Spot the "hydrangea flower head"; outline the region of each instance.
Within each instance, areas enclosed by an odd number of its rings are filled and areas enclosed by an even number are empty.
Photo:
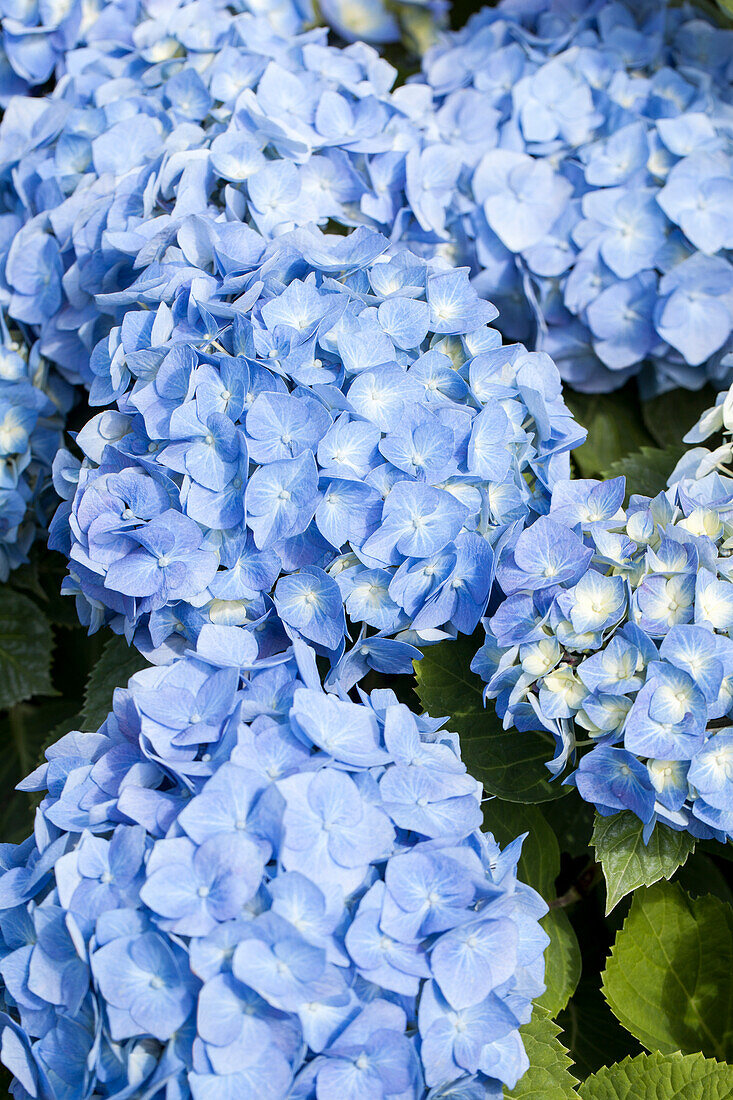
[[[520,534],[496,573],[506,598],[486,623],[487,639],[471,665],[487,683],[486,698],[493,699],[506,728],[545,731],[556,747],[548,766],[554,776],[564,775],[603,816],[630,809],[643,821],[647,838],[658,821],[707,839],[733,837],[733,774],[730,751],[733,705],[733,575],[729,566],[733,516],[733,480],[712,473],[698,481],[683,479],[654,499],[634,495],[624,510],[624,480],[559,482],[555,489],[549,514]]]
[[[434,94],[435,123],[425,139],[426,150],[451,147],[454,176],[436,210],[412,200],[412,213],[421,233],[450,239],[501,309],[505,332],[550,352],[564,377],[581,391],[610,391],[640,371],[646,392],[730,380],[722,359],[730,349],[733,326],[733,209],[730,71],[732,32],[715,27],[694,7],[612,0],[588,6],[545,0],[527,5],[506,1],[473,16],[465,28],[444,37],[424,58],[424,78]]]
[[[368,45],[353,46],[342,52],[326,45],[326,30],[304,32],[304,16],[292,5],[291,18],[277,18],[274,9],[258,15],[212,0],[149,7],[136,3],[111,26],[113,4],[99,18],[109,36],[89,34],[89,45],[65,51],[67,75],[46,98],[13,96],[0,126],[0,171],[7,182],[13,216],[21,221],[0,243],[3,262],[0,292],[13,319],[36,326],[43,352],[75,382],[92,383],[88,355],[114,319],[121,322],[128,303],[112,298],[150,270],[149,282],[161,282],[157,264],[171,247],[178,276],[200,265],[206,229],[175,239],[181,221],[196,216],[247,221],[267,237],[305,223],[333,218],[351,225],[345,206],[358,199],[361,187],[350,165],[359,147],[382,146],[381,132],[395,112],[385,106],[395,74]]]
[[[66,551],[71,559],[68,590],[79,594],[81,614],[94,628],[106,617],[147,650],[194,639],[205,622],[283,625],[326,655],[350,687],[370,666],[389,672],[410,668],[415,642],[474,630],[485,608],[492,584],[494,558],[508,534],[547,508],[552,483],[568,470],[567,451],[583,436],[562,402],[558,372],[547,356],[508,346],[488,324],[496,311],[471,288],[466,273],[401,251],[389,253],[386,239],[364,228],[345,238],[301,229],[266,246],[244,226],[207,222],[210,257],[205,305],[177,283],[169,305],[154,289],[146,311],[134,310],[94,349],[93,368],[118,394],[116,411],[99,413],[77,438],[87,457],[71,498],[54,520],[51,545]],[[355,628],[349,652],[343,607]]]
[[[36,327],[43,353],[75,381],[92,386],[94,400],[110,400],[88,362],[93,348],[139,297],[130,287],[143,285],[150,291],[173,278],[193,285],[196,299],[206,299],[210,222],[243,223],[268,239],[309,223],[324,225],[330,220],[343,227],[378,223],[391,230],[404,200],[405,160],[416,130],[411,99],[391,92],[398,72],[361,41],[340,49],[329,45],[325,28],[304,29],[308,17],[296,4],[265,5],[255,13],[217,0],[162,5],[132,4],[130,12],[117,13],[125,28],[89,36],[88,45],[65,51],[66,74],[47,97],[13,95],[0,125],[0,169],[16,224],[0,241],[0,298],[7,300],[10,317]],[[116,7],[108,4],[94,27],[109,22]],[[241,257],[224,252],[232,276]],[[113,373],[122,367],[120,349],[112,349]]]
[[[114,709],[97,733],[70,733],[48,751],[46,761],[23,786],[44,791],[33,836],[21,846],[4,846],[0,891],[3,990],[2,1059],[15,1076],[14,1095],[63,1100],[71,1087],[102,1097],[304,1097],[424,1098],[431,1094],[501,1096],[503,1084],[513,1087],[528,1065],[517,1027],[531,1017],[531,1000],[543,990],[544,902],[515,877],[521,839],[501,852],[491,836],[481,833],[480,785],[464,771],[455,737],[426,716],[416,717],[386,689],[353,700],[322,691],[312,651],[299,643],[267,661],[257,657],[253,636],[225,627],[207,626],[195,650],[165,667],[144,669],[115,695]]]

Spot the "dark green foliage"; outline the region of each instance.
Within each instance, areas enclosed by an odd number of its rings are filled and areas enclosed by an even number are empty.
[[[601,478],[608,467],[628,454],[655,442],[645,425],[635,392],[635,386],[631,384],[612,394],[581,394],[566,392],[565,398],[575,417],[588,431],[586,442],[572,453],[579,476],[586,478]]]
[[[684,455],[686,448],[681,445],[672,445],[663,449],[654,447],[643,447],[637,452],[629,454],[608,466],[604,471],[602,476],[607,479],[622,476],[626,478],[626,499],[635,494],[653,497],[666,488],[669,477],[680,458]]]
[[[145,660],[135,648],[128,646],[124,637],[112,634],[105,643],[98,661],[91,670],[87,681],[84,698],[84,706],[81,719],[81,729],[96,730],[105,719],[112,706],[113,696],[115,688],[126,684],[131,675],[147,665]]]

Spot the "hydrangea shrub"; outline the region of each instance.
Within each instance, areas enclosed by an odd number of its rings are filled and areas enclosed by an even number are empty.
[[[165,1096],[303,1098],[458,1096],[502,1097],[502,1083],[513,1086],[528,1065],[517,1027],[529,1019],[532,998],[541,993],[546,936],[537,923],[547,906],[515,877],[521,839],[502,851],[481,829],[480,786],[464,771],[455,737],[408,710],[385,688],[354,701],[322,692],[313,652],[299,643],[273,660],[258,659],[253,637],[230,627],[207,626],[195,651],[163,668],[146,668],[115,694],[114,709],[97,733],[71,733],[53,746],[23,789],[44,791],[33,836],[21,846],[5,846],[0,888],[3,996],[2,1058],[15,1075],[15,1096],[71,1097]]]
[[[733,920],[724,844],[733,836],[731,395],[724,393],[685,438],[698,446],[681,457],[680,439],[709,398],[664,390],[729,385],[732,365],[731,32],[714,26],[715,10],[648,0],[503,0],[427,50],[448,9],[444,0],[63,0],[56,4],[0,0],[0,577],[0,832],[0,856],[0,1079],[16,1100],[502,1100],[512,1096],[594,1100],[644,1087],[657,1098],[733,1096]],[[27,550],[47,527],[50,465],[60,505],[48,543],[69,563],[61,601],[53,556]],[[623,925],[600,914],[637,889]],[[60,445],[66,415],[75,454]],[[414,714],[415,686],[430,714]]]

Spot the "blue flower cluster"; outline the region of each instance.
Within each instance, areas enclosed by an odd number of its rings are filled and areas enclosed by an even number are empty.
[[[265,7],[263,16],[238,11],[218,0],[196,0],[128,11],[106,5],[100,18],[116,28],[65,54],[66,74],[47,97],[11,97],[0,128],[0,181],[14,229],[0,240],[0,286],[11,317],[35,327],[44,353],[73,379],[91,383],[88,358],[97,342],[123,317],[131,286],[159,284],[162,299],[174,279],[205,298],[207,283],[196,219],[248,224],[267,239],[306,224],[371,225],[397,235],[406,217],[406,188],[414,197],[418,183],[406,183],[408,152],[430,120],[431,93],[423,85],[392,90],[398,72],[362,41],[341,49],[329,46],[325,29],[305,30],[296,10]],[[419,183],[423,204],[431,205],[435,180]]]
[[[1,0],[0,5],[0,106],[7,107],[13,97],[33,94],[42,86],[63,81],[74,68],[73,58],[78,51],[90,48],[116,55],[134,48],[134,31],[137,24],[153,19],[174,25],[182,20],[189,21],[197,6],[201,14],[205,7],[209,16],[220,17],[228,9],[240,12],[260,9],[276,29],[294,34],[304,29],[306,18],[313,19],[313,9],[308,0],[284,0],[259,6],[242,0],[224,6],[220,0],[192,3],[189,12],[187,0],[177,0],[164,4],[148,3],[136,0],[65,0],[52,4],[38,0]],[[158,61],[173,55],[164,46]]]
[[[528,1065],[517,1027],[530,1018],[532,998],[542,992],[545,903],[515,877],[521,838],[501,852],[492,837],[481,833],[480,785],[465,773],[454,735],[439,731],[440,722],[413,714],[386,689],[354,701],[322,692],[313,652],[301,643],[270,659],[259,658],[252,634],[211,624],[200,633],[197,650],[163,668],[146,668],[115,694],[114,709],[97,733],[70,733],[47,752],[47,761],[21,786],[46,793],[38,809],[34,836],[21,845],[0,848],[0,973],[3,979],[2,1060],[14,1074],[17,1099],[70,1100],[84,1096],[168,1100],[381,1100],[501,1098],[503,1083],[513,1086]]]
[[[522,533],[497,569],[497,579],[507,597],[486,624],[487,639],[471,666],[487,682],[486,697],[493,700],[506,728],[546,731],[556,744],[549,770],[557,776],[579,757],[577,768],[567,780],[604,816],[631,809],[644,823],[647,838],[658,820],[702,838],[733,838],[733,575],[730,556],[733,527],[733,482],[713,474],[699,480],[684,480],[656,498],[634,497],[624,511],[624,480],[563,482],[554,489],[551,511]]]
[[[304,224],[334,222],[345,228],[377,217],[391,228],[398,200],[382,182],[403,170],[411,106],[409,94],[402,108],[390,92],[397,72],[362,42],[341,50],[327,45],[326,30],[304,30],[313,12],[290,0],[278,5],[230,4],[215,0],[148,5],[132,0],[84,6],[78,1],[49,9],[37,4],[7,10],[4,25],[11,61],[29,85],[43,84],[56,65],[57,82],[47,97],[25,94],[20,76],[0,86],[0,100],[7,105],[0,128],[0,303],[11,319],[38,339],[40,351],[72,383],[90,386],[92,403],[106,404],[117,394],[89,368],[94,346],[123,321],[131,304],[169,302],[185,293],[204,306],[211,292],[212,255],[205,246],[209,223],[222,222],[212,233],[228,235],[225,226],[250,226],[249,242],[217,266],[231,276],[249,268],[260,241]]]
[[[93,21],[94,2],[89,5],[89,16],[83,13],[81,0],[63,0],[58,4],[41,3],[37,0],[21,3],[10,0],[0,2],[0,107],[6,107],[12,96],[26,94],[32,89],[47,82],[54,74],[57,64],[62,63],[65,52],[78,42],[83,21]]]
[[[71,557],[66,590],[79,594],[79,616],[95,630],[105,618],[147,652],[193,639],[206,622],[263,626],[274,617],[329,657],[346,689],[372,667],[384,672],[411,671],[415,643],[474,631],[490,597],[494,555],[508,535],[548,508],[552,484],[569,473],[567,451],[583,437],[562,400],[559,373],[546,355],[503,344],[487,323],[497,312],[469,284],[467,273],[387,249],[388,241],[365,227],[346,237],[299,229],[267,246],[244,225],[199,220],[190,223],[185,247],[206,272],[199,298],[188,287],[157,307],[161,285],[135,284],[131,292],[146,309],[130,309],[93,352],[95,382],[118,406],[90,420],[76,440],[88,457],[78,473],[65,453],[56,462],[58,489],[71,498],[53,520],[50,545]],[[362,634],[347,654],[345,610]]]
[[[581,0],[541,0],[527,4],[506,0],[473,16],[465,28],[449,36],[425,55],[424,77],[434,94],[433,142],[420,154],[422,186],[428,179],[427,160],[441,164],[444,178],[429,189],[430,206],[411,200],[411,209],[423,230],[453,240],[501,311],[504,332],[550,352],[566,380],[583,391],[610,391],[641,370],[649,393],[677,386],[699,389],[708,378],[728,385],[730,369],[721,363],[733,331],[733,139],[731,132],[733,32],[717,28],[693,6],[621,0],[589,4]]]
[[[196,219],[250,224],[267,237],[310,222],[352,224],[345,207],[358,201],[362,188],[353,166],[363,145],[390,146],[383,130],[397,109],[388,105],[395,72],[372,48],[359,44],[342,51],[327,46],[324,29],[301,34],[291,25],[278,34],[265,17],[234,13],[214,0],[198,0],[166,10],[141,10],[125,44],[105,41],[66,53],[67,75],[46,98],[15,96],[9,103],[0,128],[0,172],[13,229],[0,240],[0,289],[11,318],[35,327],[44,354],[74,381],[92,382],[88,361],[95,344],[119,322],[141,286],[160,286],[159,301],[174,291],[174,280],[205,301],[209,258],[200,258],[206,227],[200,228]]]
[[[71,401],[71,389],[51,371],[39,354],[37,342],[29,348],[22,333],[8,324],[0,311],[0,582],[7,580],[10,570],[27,561],[27,553],[39,529],[45,530],[55,501],[51,483],[52,463],[62,444],[62,426]]]
[[[191,219],[245,223],[268,238],[307,224],[370,225],[426,254],[444,252],[478,272],[477,286],[501,306],[503,332],[541,346],[560,361],[562,374],[581,389],[611,389],[652,360],[648,387],[693,386],[728,375],[720,357],[730,341],[733,307],[728,36],[685,9],[628,8],[621,2],[579,7],[533,3],[530,15],[507,3],[475,17],[467,28],[426,54],[425,77],[393,90],[397,71],[361,41],[342,50],[328,46],[325,30],[303,31],[310,14],[289,1],[252,12],[211,0],[151,7],[121,0],[85,16],[84,46],[65,48],[63,76],[48,97],[12,96],[0,129],[0,176],[17,230],[0,245],[0,283],[11,317],[35,327],[44,353],[74,380],[90,381],[88,355],[114,322],[121,323],[131,285],[148,287],[169,275],[190,286],[199,260],[188,251]],[[28,42],[62,42],[35,29]],[[53,17],[77,21],[75,5]],[[31,22],[52,17],[32,5]],[[206,280],[198,277],[195,293],[206,293]]]
[[[316,22],[316,8],[312,0],[235,0],[224,5],[220,0],[178,0],[160,5],[139,0],[65,0],[52,4],[37,0],[0,0],[0,107],[5,107],[13,96],[27,94],[51,81],[62,80],[73,66],[68,66],[67,55],[80,48],[102,48],[112,53],[131,48],[134,43],[133,28],[149,19],[168,24],[169,31],[182,19],[191,24],[213,17],[220,20],[230,12],[263,15],[275,30],[289,34],[299,33]],[[382,0],[321,0],[317,7],[318,19],[331,25],[347,42],[359,39],[375,43],[397,42],[405,32],[416,45],[432,41],[435,26],[443,22],[448,0],[396,0],[388,5]],[[168,42],[159,47],[156,61],[164,61],[175,55]]]

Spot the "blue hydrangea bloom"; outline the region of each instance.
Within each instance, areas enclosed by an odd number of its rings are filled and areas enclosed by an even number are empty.
[[[230,627],[207,625],[195,649],[164,667],[147,667],[115,693],[114,708],[97,733],[70,733],[47,751],[45,763],[20,786],[43,793],[32,838],[0,851],[0,945],[2,1060],[14,1075],[14,1096],[69,1100],[71,1096],[216,1098],[415,1098],[459,1094],[500,1098],[504,1084],[513,1087],[528,1065],[518,1028],[530,1018],[532,999],[543,991],[545,935],[538,923],[546,904],[515,876],[522,838],[502,850],[481,830],[480,784],[466,774],[455,737],[426,715],[416,716],[384,688],[354,700],[322,691],[313,651],[298,642],[268,659],[259,658],[254,637]]]
[[[0,171],[14,223],[12,233],[0,235],[0,293],[12,318],[35,327],[43,353],[72,379],[91,385],[93,401],[111,401],[124,382],[135,322],[129,322],[122,349],[119,340],[89,361],[94,347],[140,298],[141,287],[163,299],[172,281],[192,287],[195,300],[205,306],[212,260],[211,223],[245,223],[253,229],[248,249],[241,240],[233,253],[220,241],[219,254],[235,286],[240,262],[255,248],[255,232],[269,238],[306,224],[379,225],[391,231],[404,203],[405,160],[420,131],[410,96],[391,91],[398,73],[371,47],[358,41],[342,49],[328,45],[326,29],[303,30],[312,13],[294,2],[248,6],[208,0],[150,6],[121,0],[121,5],[105,5],[75,49],[70,41],[63,57],[64,75],[47,97],[13,95],[0,125]],[[380,0],[370,6],[384,13]]]
[[[423,78],[433,94],[434,124],[421,141],[420,165],[407,192],[414,224],[402,228],[427,240],[445,239],[500,308],[502,332],[552,354],[564,378],[581,391],[609,391],[639,372],[646,394],[678,386],[697,389],[707,380],[728,385],[731,367],[724,362],[733,329],[733,186],[730,169],[733,146],[730,133],[732,32],[716,26],[694,6],[609,0],[593,4],[548,0],[527,4],[506,0],[471,17],[465,28],[444,37],[423,59]],[[437,190],[422,182],[430,177],[428,153],[449,148],[453,179]],[[421,201],[426,186],[433,203]]]
[[[421,253],[468,265],[479,289],[500,306],[502,334],[553,355],[567,381],[584,390],[610,390],[641,370],[647,391],[728,379],[725,355],[730,348],[733,229],[731,218],[729,34],[681,8],[619,3],[503,5],[484,12],[426,54],[423,77],[395,88],[396,70],[363,42],[329,47],[324,29],[303,30],[311,14],[295,4],[226,6],[215,0],[197,0],[154,10],[121,1],[92,16],[78,47],[65,46],[63,78],[48,97],[13,95],[0,128],[0,168],[17,228],[0,246],[0,284],[11,318],[36,327],[43,353],[72,379],[91,385],[95,401],[111,401],[126,383],[126,352],[117,340],[89,364],[93,349],[141,295],[164,297],[172,279],[191,286],[198,304],[206,303],[211,252],[208,223],[245,223],[267,239],[307,224],[369,225]],[[350,17],[383,41],[391,35],[391,17],[379,0],[349,1],[327,13],[347,37]],[[234,281],[239,258],[218,246]]]
[[[570,783],[605,816],[628,808],[644,822],[647,838],[658,821],[700,837],[724,840],[733,835],[733,759],[729,729],[733,703],[733,582],[728,556],[733,520],[733,480],[713,472],[700,479],[683,477],[654,499],[634,495],[624,510],[624,479],[560,482],[554,489],[550,512],[518,535],[496,571],[505,598],[486,622],[486,640],[471,666],[486,681],[485,698],[493,700],[506,728],[543,731],[555,747],[547,768]]]
[[[70,575],[64,588],[78,597],[80,616],[93,630],[106,619],[147,652],[186,646],[206,622],[287,629],[316,647],[351,686],[369,668],[409,672],[416,644],[475,629],[489,599],[495,560],[508,536],[547,509],[554,481],[568,474],[568,450],[583,437],[562,401],[559,376],[548,356],[505,345],[488,323],[496,312],[470,285],[465,271],[389,249],[387,240],[365,227],[346,237],[325,235],[312,228],[295,231],[266,246],[244,225],[210,222],[191,225],[199,233],[205,225],[210,256],[205,306],[175,279],[170,293],[135,288],[147,310],[131,309],[95,350],[92,362],[100,377],[125,383],[115,408],[96,415],[76,438],[86,457],[75,484],[58,488],[70,498],[54,518],[50,544],[70,556]],[[355,631],[350,644],[343,607]],[[267,650],[272,630],[257,635]]]
[[[183,35],[187,47],[198,51],[211,46],[201,34],[206,19],[221,24],[230,12],[262,15],[277,33],[296,35],[315,22],[316,10],[310,0],[237,0],[232,4],[180,0],[163,6],[145,4],[137,0],[115,0],[111,3],[100,0],[69,0],[53,5],[34,0],[20,4],[10,0],[4,0],[0,6],[0,106],[6,107],[12,96],[27,94],[51,81],[63,79],[73,67],[67,56],[82,48],[102,49],[110,53],[133,47],[135,26],[152,20],[176,35],[176,24],[186,23]],[[442,23],[448,6],[446,0],[408,0],[392,5],[390,12],[382,0],[326,0],[318,6],[318,17],[347,41],[361,40],[374,43],[397,42],[405,33],[417,46],[433,40],[435,23]],[[161,63],[173,57],[169,42],[162,42],[147,26],[138,43],[149,52],[149,59]]]
[[[27,561],[28,550],[39,531],[45,531],[55,503],[51,480],[52,463],[63,442],[63,426],[72,398],[71,390],[49,367],[39,354],[38,343],[28,344],[23,333],[14,326],[9,327],[0,312],[0,581],[7,580],[10,570]]]

